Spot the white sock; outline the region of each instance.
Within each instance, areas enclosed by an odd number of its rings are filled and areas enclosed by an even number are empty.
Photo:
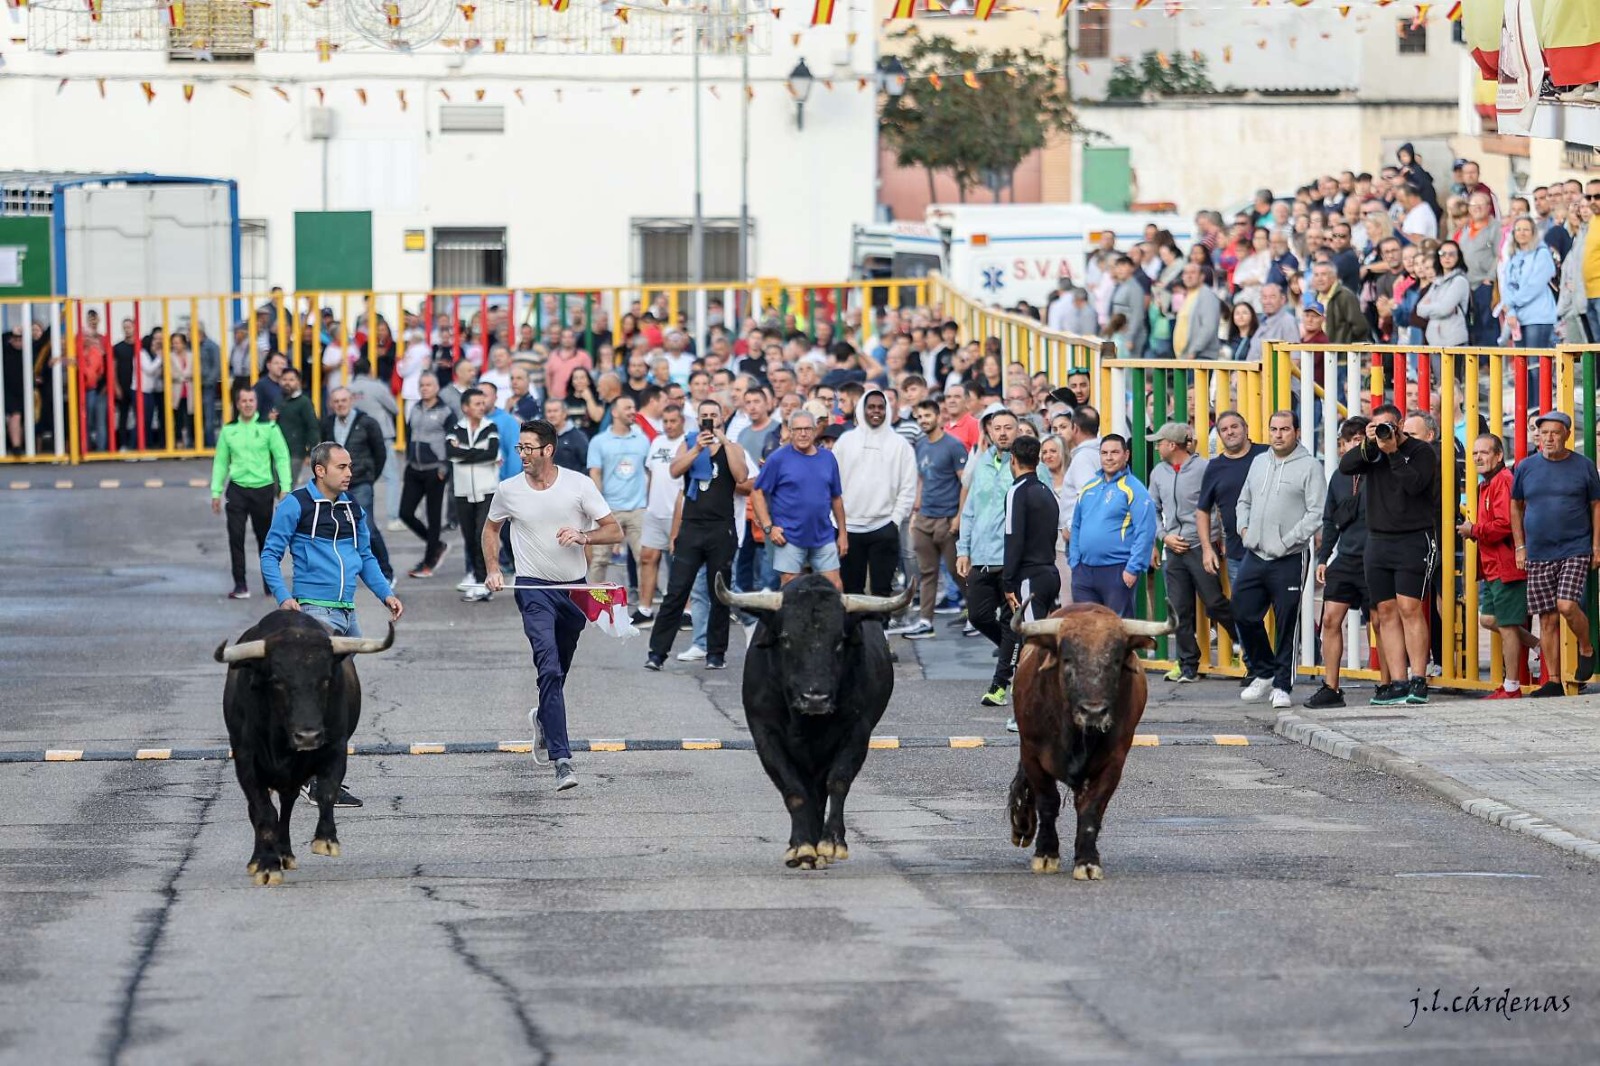
[[[1520,685],[1516,680],[1507,678],[1503,683],[1503,687],[1505,691],[1512,692],[1519,691]]]

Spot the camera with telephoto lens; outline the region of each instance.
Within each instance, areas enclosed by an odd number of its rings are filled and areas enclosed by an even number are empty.
[[[1392,423],[1384,422],[1375,423],[1374,434],[1377,439],[1384,440],[1390,440],[1395,438],[1396,434],[1396,428]]]

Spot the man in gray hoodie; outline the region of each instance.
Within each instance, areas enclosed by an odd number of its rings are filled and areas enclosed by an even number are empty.
[[[1237,520],[1246,554],[1231,592],[1234,616],[1247,661],[1256,664],[1256,675],[1240,694],[1245,702],[1257,702],[1270,694],[1273,708],[1288,708],[1295,667],[1297,630],[1303,586],[1306,580],[1312,539],[1319,528],[1327,490],[1324,469],[1301,444],[1298,413],[1287,410],[1274,413],[1269,423],[1269,448],[1253,460],[1238,501]],[[1264,623],[1269,609],[1276,614],[1276,640],[1270,647]]]
[[[1150,473],[1149,490],[1157,511],[1159,544],[1164,550],[1163,570],[1170,612],[1176,621],[1178,664],[1164,676],[1167,681],[1181,683],[1197,682],[1201,651],[1196,634],[1196,598],[1204,602],[1210,620],[1233,638],[1235,630],[1229,601],[1217,575],[1207,572],[1202,563],[1196,515],[1201,482],[1209,461],[1194,454],[1194,431],[1186,423],[1168,422],[1153,435],[1161,461]]]

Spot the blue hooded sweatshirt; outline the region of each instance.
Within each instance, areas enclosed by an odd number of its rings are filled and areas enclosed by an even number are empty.
[[[353,608],[357,577],[382,601],[394,594],[370,548],[370,534],[366,512],[345,493],[330,502],[313,482],[289,494],[277,505],[261,557],[261,569],[268,588],[280,604],[292,597],[282,577],[281,564],[285,551],[292,553],[295,586],[292,598],[327,607]]]
[[[1069,551],[1069,565],[1120,565],[1127,573],[1140,574],[1149,568],[1157,527],[1154,505],[1145,486],[1126,468],[1109,480],[1103,472],[1082,491],[1073,514]]]

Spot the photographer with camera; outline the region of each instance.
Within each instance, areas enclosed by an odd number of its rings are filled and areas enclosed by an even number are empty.
[[[1380,653],[1393,681],[1380,685],[1370,701],[1374,706],[1428,703],[1427,667],[1429,648],[1427,604],[1433,570],[1439,565],[1436,529],[1440,510],[1440,460],[1432,446],[1409,436],[1400,427],[1401,411],[1391,403],[1376,407],[1361,444],[1340,456],[1339,471],[1361,477],[1369,532],[1364,563],[1368,593],[1377,616]]]

